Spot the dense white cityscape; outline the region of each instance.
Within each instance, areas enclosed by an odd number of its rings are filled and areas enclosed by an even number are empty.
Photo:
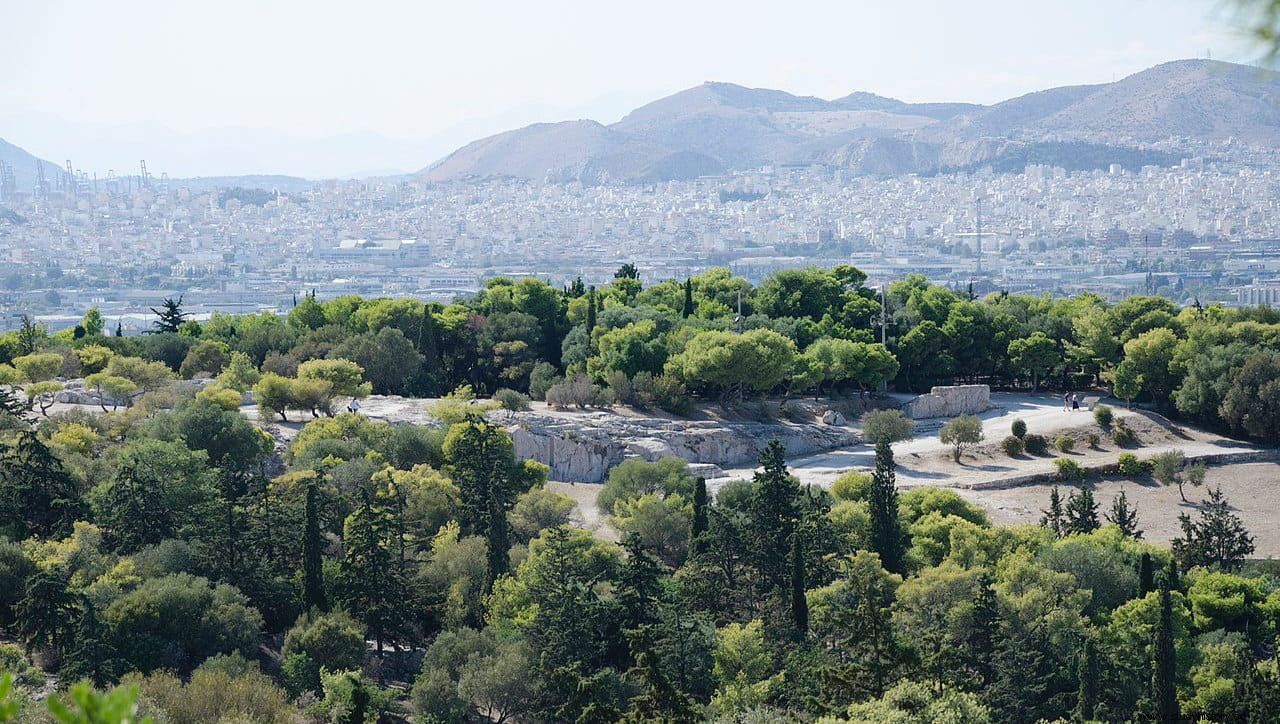
[[[37,316],[54,328],[75,322],[94,303],[127,329],[146,326],[145,313],[159,298],[182,294],[198,312],[286,310],[300,294],[410,295],[443,301],[477,288],[492,275],[535,275],[559,285],[581,276],[587,283],[606,280],[622,262],[636,262],[646,280],[677,279],[718,264],[756,281],[776,268],[853,263],[879,282],[919,271],[936,281],[981,289],[1065,293],[1087,290],[1113,297],[1136,291],[1160,292],[1177,300],[1252,304],[1279,301],[1280,167],[1256,155],[1251,163],[1218,163],[1208,148],[1204,157],[1186,159],[1176,166],[1068,172],[1061,168],[1030,164],[1020,173],[973,172],[877,178],[816,166],[763,167],[742,173],[652,184],[545,183],[511,178],[444,183],[397,179],[321,183],[306,191],[285,192],[238,188],[204,191],[148,178],[111,190],[83,184],[75,191],[10,192],[0,203],[1,326],[14,327],[23,314]]]

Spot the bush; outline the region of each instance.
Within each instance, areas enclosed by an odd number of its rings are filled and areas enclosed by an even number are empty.
[[[1126,452],[1120,454],[1118,458],[1118,472],[1122,475],[1128,477],[1138,476],[1144,473],[1145,467],[1135,454]]]
[[[1022,439],[1015,435],[1010,435],[1003,439],[1001,446],[1006,455],[1013,457],[1020,456],[1024,450],[1024,443]]]
[[[153,713],[156,721],[190,722],[233,722],[248,721],[269,724],[285,724],[296,721],[297,712],[289,701],[286,692],[275,686],[269,677],[254,668],[234,673],[218,667],[197,669],[186,684],[169,672],[158,672],[144,678],[132,673],[125,677],[122,684],[139,686],[142,714],[151,713],[148,709],[154,706],[162,711]]]
[[[1105,430],[1109,430],[1113,422],[1114,414],[1112,408],[1106,405],[1100,404],[1093,409],[1093,415],[1096,423]]]
[[[1068,458],[1059,457],[1054,460],[1054,463],[1057,468],[1058,476],[1064,480],[1078,480],[1083,478],[1085,471],[1076,461]]]
[[[864,413],[861,419],[861,425],[864,437],[873,444],[885,441],[890,443],[911,438],[915,425],[914,420],[905,417],[899,409],[891,410],[874,410]]]
[[[281,664],[280,679],[291,696],[296,697],[308,691],[320,693],[320,666],[305,653],[294,653],[285,656]]]
[[[1058,451],[1064,453],[1068,453],[1072,451],[1075,443],[1074,439],[1066,435],[1061,435],[1054,440],[1054,448]]]
[[[865,500],[872,482],[872,475],[866,472],[858,471],[848,471],[837,478],[832,484],[831,493],[836,500],[843,501],[854,501]]]
[[[677,494],[690,501],[696,484],[695,478],[689,474],[687,462],[680,457],[665,457],[653,463],[636,458],[627,459],[610,470],[607,480],[597,496],[597,505],[601,512],[607,515],[612,515],[617,501],[637,498],[646,493]]]
[[[1027,426],[1024,420],[1016,419],[1011,423],[1011,431],[1012,435],[1020,440],[1024,438],[1027,433]]]
[[[561,380],[558,376],[555,367],[547,362],[538,362],[531,371],[529,379],[529,396],[537,400],[543,400],[548,389]]]
[[[428,405],[426,410],[429,414],[448,426],[464,421],[469,414],[483,414],[487,411],[498,407],[499,403],[495,400],[476,402],[472,387],[467,384],[463,384],[435,402]]]
[[[286,634],[281,654],[287,659],[290,655],[301,654],[306,655],[317,665],[331,670],[359,668],[363,662],[365,651],[365,630],[350,615],[342,611],[334,611],[330,613],[315,615],[303,614]],[[312,688],[318,688],[319,682],[317,678]]]
[[[634,407],[644,409],[644,404],[637,396],[632,382],[622,370],[611,370],[606,377],[606,386],[612,396],[614,404]]]
[[[1023,439],[1024,448],[1027,453],[1031,455],[1043,455],[1047,453],[1049,446],[1047,438],[1038,434],[1031,433],[1026,435]]]
[[[645,370],[637,373],[631,382],[634,395],[644,408],[654,407],[676,415],[686,414],[692,408],[692,400],[685,385],[677,378],[663,374],[655,376]]]
[[[964,448],[981,442],[984,437],[983,429],[981,420],[973,415],[961,415],[946,421],[939,433],[939,439],[945,445],[951,446],[953,450],[953,460],[959,463]]]
[[[500,388],[494,392],[492,398],[500,405],[502,409],[515,412],[522,411],[527,411],[531,409],[530,401],[529,397],[515,390],[507,388]]]
[[[539,487],[530,490],[520,495],[508,516],[512,531],[518,540],[526,542],[537,536],[542,530],[569,523],[576,502],[568,496]]]
[[[580,374],[570,380],[553,385],[545,392],[545,399],[548,404],[559,409],[564,409],[570,407],[577,407],[581,409],[592,407],[602,407],[608,404],[605,391],[593,384],[588,376],[584,374]]]
[[[1121,421],[1117,421],[1112,428],[1110,436],[1113,442],[1118,446],[1125,447],[1133,445],[1137,442],[1137,435]]]
[[[1100,444],[1100,436],[1096,433],[1091,432],[1087,434],[1086,438],[1088,446],[1092,449],[1097,449]]]

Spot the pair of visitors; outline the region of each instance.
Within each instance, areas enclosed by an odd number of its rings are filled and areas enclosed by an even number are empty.
[[[1064,411],[1074,411],[1080,409],[1081,397],[1079,393],[1074,394],[1069,391],[1065,392],[1063,397]]]

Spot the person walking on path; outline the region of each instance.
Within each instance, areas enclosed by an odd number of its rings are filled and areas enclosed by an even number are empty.
[[[1078,410],[1080,408],[1080,404],[1081,398],[1079,393],[1077,393],[1071,397],[1071,410],[1074,411]]]
[[[358,400],[353,397],[348,406],[348,412],[355,414],[359,412],[360,406]]]
[[[1063,397],[1063,407],[1064,411],[1068,411],[1071,397],[1070,391],[1065,391]]]

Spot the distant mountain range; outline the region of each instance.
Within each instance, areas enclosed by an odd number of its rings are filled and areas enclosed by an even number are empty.
[[[1048,89],[988,106],[964,103],[908,103],[864,92],[832,100],[712,81],[642,106],[610,126],[587,120],[537,124],[474,141],[417,174],[424,181],[447,181],[496,176],[583,182],[649,182],[683,179],[770,164],[823,164],[863,174],[929,173],[987,165],[1012,170],[1028,163],[1045,163],[1073,168],[1099,168],[1115,162],[1129,167],[1177,162],[1179,143],[1163,143],[1160,151],[1142,146],[1182,137],[1202,141],[1235,138],[1254,146],[1280,144],[1280,74],[1247,66],[1204,60],[1183,60],[1162,64],[1112,83]]]
[[[28,192],[34,187],[38,176],[37,164],[43,166],[46,181],[53,185],[65,174],[63,168],[51,162],[39,158],[0,137],[0,160],[13,168],[15,182],[21,191]]]

